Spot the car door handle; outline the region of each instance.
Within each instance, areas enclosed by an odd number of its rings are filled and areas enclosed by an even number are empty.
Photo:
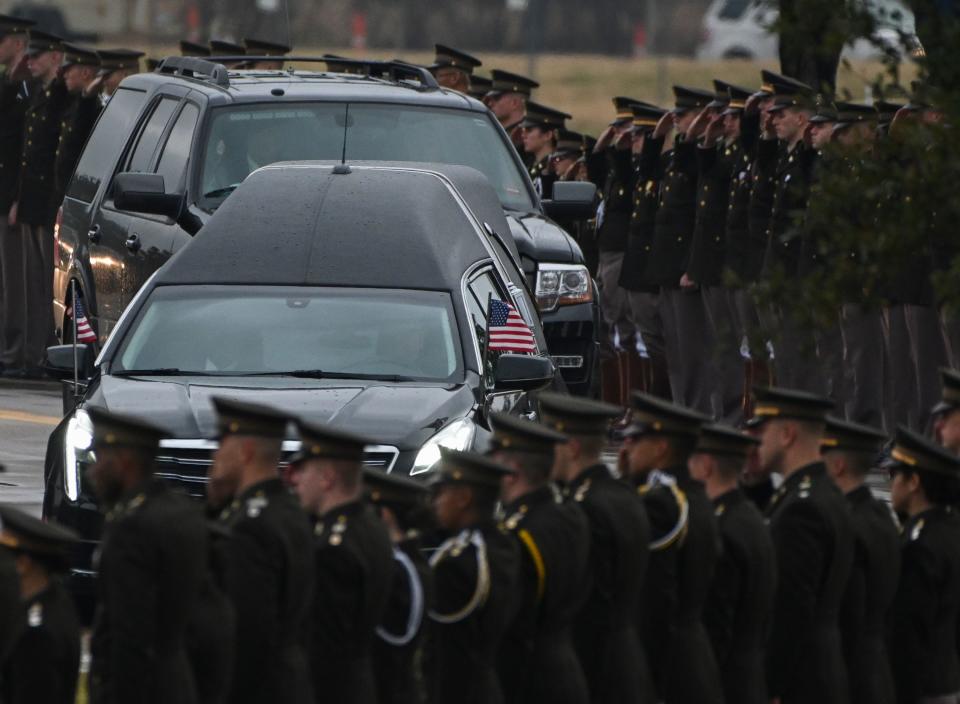
[[[141,248],[140,237],[136,234],[131,234],[125,241],[125,245],[128,250],[132,252],[137,252]]]
[[[88,238],[89,242],[94,243],[99,242],[100,238],[100,232],[101,226],[98,224],[96,224],[88,230]]]

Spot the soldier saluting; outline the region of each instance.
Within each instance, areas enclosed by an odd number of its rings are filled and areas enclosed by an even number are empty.
[[[103,536],[97,561],[99,598],[91,643],[92,663],[90,677],[91,702],[98,704],[126,704],[130,702],[196,702],[195,682],[185,646],[187,626],[193,607],[199,596],[206,569],[207,534],[200,509],[186,497],[175,493],[163,482],[153,478],[153,465],[164,431],[138,419],[121,416],[90,407],[96,463],[91,471],[94,485],[106,513]]]
[[[588,564],[590,537],[586,516],[576,503],[561,503],[559,494],[550,482],[556,444],[565,441],[565,436],[539,424],[501,413],[491,415],[494,434],[491,456],[516,472],[502,479],[501,500],[503,504],[504,526],[516,539],[520,548],[521,562],[519,590],[521,601],[519,612],[502,645],[500,656],[500,670],[506,701],[521,704],[587,704],[589,697],[586,681],[572,643],[571,626],[587,595],[590,583]]]
[[[496,659],[501,640],[516,612],[519,556],[515,542],[493,519],[502,477],[512,473],[510,469],[479,455],[441,448],[441,460],[433,480],[433,502],[439,528],[454,535],[440,546],[429,560],[434,573],[435,603],[429,614],[432,621],[431,631],[432,681],[430,701],[434,704],[497,704],[504,699],[496,668]]]
[[[371,654],[376,628],[381,621],[388,600],[394,564],[392,546],[385,526],[364,499],[362,476],[364,449],[369,441],[354,435],[328,427],[301,421],[296,422],[302,442],[302,449],[290,459],[293,482],[302,507],[316,519],[314,527],[314,557],[316,576],[313,600],[313,632],[310,666],[313,678],[315,700],[362,704],[377,702]]]
[[[219,446],[214,455],[209,478],[220,496],[229,498],[218,520],[230,533],[223,550],[224,584],[237,616],[236,657],[228,702],[270,702],[302,704],[311,701],[311,689],[304,645],[309,635],[309,616],[314,584],[313,537],[306,515],[281,481],[277,469],[289,417],[269,407],[215,397]]]

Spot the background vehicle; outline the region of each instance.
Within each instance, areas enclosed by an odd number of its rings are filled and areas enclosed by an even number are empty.
[[[55,254],[54,319],[70,337],[65,317],[72,281],[78,285],[101,344],[107,339],[127,304],[149,275],[184,245],[250,172],[265,164],[292,159],[457,163],[478,169],[494,187],[543,317],[549,347],[570,390],[586,394],[593,386],[598,353],[598,312],[594,287],[577,243],[544,213],[592,212],[593,189],[567,189],[572,201],[540,203],[523,165],[499,124],[482,104],[453,91],[440,89],[427,70],[404,63],[354,62],[363,75],[305,71],[230,71],[208,60],[176,57],[166,60],[156,73],[130,76],[113,96],[90,137],[67,192],[57,226]],[[151,203],[131,209],[117,180],[130,172],[162,175],[165,189]]]
[[[531,412],[525,392],[554,383],[555,371],[524,276],[515,263],[517,256],[497,197],[481,174],[465,167],[301,164],[268,166],[253,173],[188,245],[157,271],[125,311],[84,382],[82,397],[50,436],[45,469],[44,515],[76,529],[84,539],[75,556],[74,588],[81,595],[90,593],[92,552],[100,535],[101,518],[84,470],[92,460],[90,406],[143,417],[169,430],[173,437],[162,442],[156,475],[197,497],[203,497],[216,427],[211,397],[222,396],[270,404],[312,421],[331,424],[376,440],[367,450],[365,464],[413,476],[425,475],[439,459],[439,446],[467,449],[484,445],[489,410]],[[537,351],[532,355],[500,354],[495,364],[485,364],[486,313],[490,296],[513,304],[532,329]],[[50,363],[64,375],[73,375],[73,345],[49,349]],[[128,187],[131,200],[147,197],[158,175],[138,175]],[[78,347],[82,362],[89,363],[90,347]],[[283,448],[290,453],[299,446],[293,435]]]
[[[778,36],[769,30],[776,21],[778,14],[777,8],[765,0],[714,0],[705,14],[702,25],[703,39],[696,52],[696,57],[701,60],[732,59],[772,59],[778,56]],[[916,39],[913,13],[900,0],[863,0],[864,4],[877,19],[879,25],[876,37],[885,47],[901,48],[901,35]],[[879,56],[881,52],[876,45],[865,39],[860,39],[845,49],[844,56],[848,58],[867,59]]]

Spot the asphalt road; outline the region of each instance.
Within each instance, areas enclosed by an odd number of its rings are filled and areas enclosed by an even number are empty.
[[[59,382],[29,382],[0,380],[0,463],[4,467],[0,477],[0,503],[15,504],[39,517],[41,511],[43,488],[43,467],[47,438],[62,416],[62,402]]]

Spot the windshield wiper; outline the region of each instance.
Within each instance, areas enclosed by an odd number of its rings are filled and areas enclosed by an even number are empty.
[[[176,368],[155,368],[153,369],[136,369],[130,370],[126,369],[115,371],[111,371],[111,375],[116,376],[176,376],[193,374],[193,372],[186,372]]]
[[[221,188],[215,189],[204,194],[203,198],[214,198],[225,197],[234,191],[241,183],[236,183]]]
[[[243,374],[239,376],[289,376],[299,378],[324,379],[336,379],[384,381],[391,382],[418,381],[415,377],[391,374],[340,372],[333,372],[316,369],[297,370]]]

